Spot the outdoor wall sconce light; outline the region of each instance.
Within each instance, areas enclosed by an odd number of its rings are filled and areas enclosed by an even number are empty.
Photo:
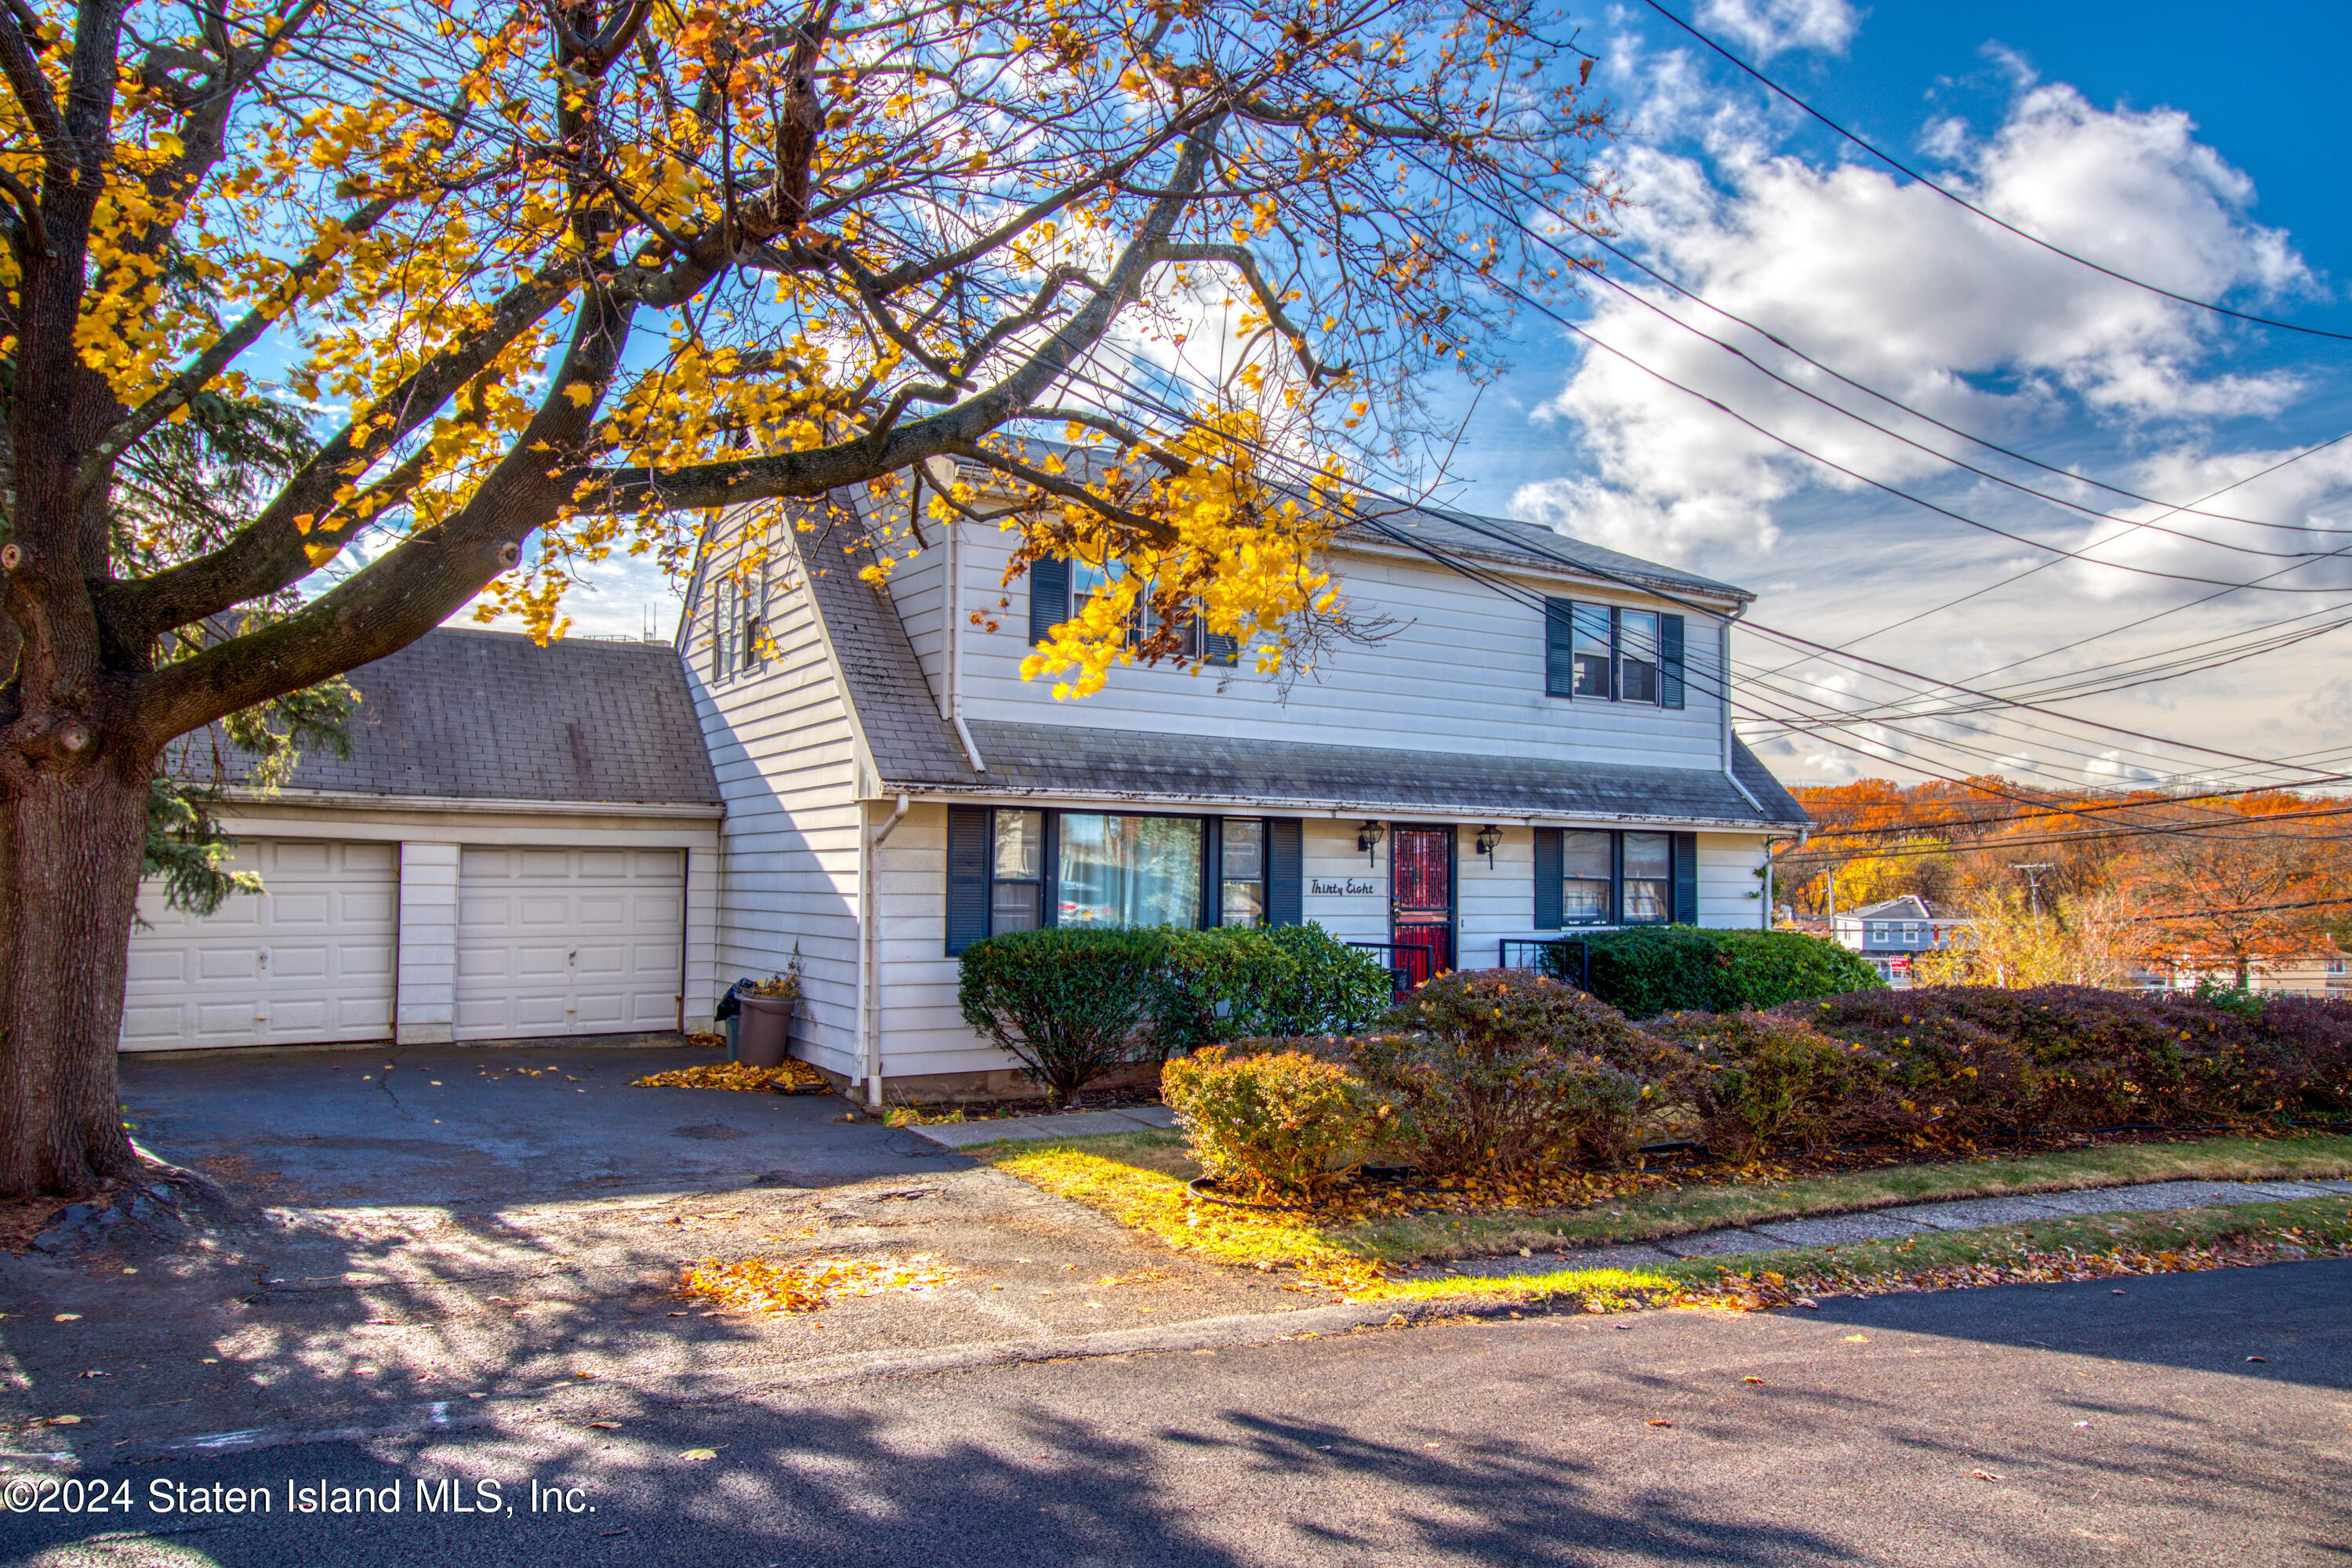
[[[1377,847],[1384,837],[1384,829],[1381,822],[1370,819],[1360,826],[1358,838],[1359,847],[1368,854],[1368,864],[1377,865]]]
[[[1495,854],[1502,839],[1503,834],[1499,826],[1489,825],[1480,829],[1475,843],[1475,850],[1487,858],[1491,868],[1495,868]]]

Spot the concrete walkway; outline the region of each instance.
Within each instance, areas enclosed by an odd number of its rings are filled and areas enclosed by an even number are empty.
[[[1112,1110],[912,1126],[905,1130],[945,1148],[959,1149],[1002,1140],[1044,1140],[1170,1129],[1175,1125],[1174,1112],[1165,1106],[1148,1105]]]
[[[1455,1260],[1411,1272],[1406,1278],[1506,1277],[1560,1267],[1638,1268],[1686,1258],[1771,1253],[1802,1247],[1975,1229],[2012,1223],[2116,1213],[2162,1211],[2352,1194],[2352,1181],[2329,1179],[2293,1182],[2233,1183],[2179,1181],[2016,1196],[1943,1201],[1700,1232],[1646,1244],[1542,1253],[1533,1256]]]

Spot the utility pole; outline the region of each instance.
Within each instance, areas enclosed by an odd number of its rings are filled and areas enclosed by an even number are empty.
[[[2054,863],[2014,863],[2009,868],[2024,873],[2029,884],[2030,898],[2032,914],[2038,919],[2040,914],[2039,891],[2040,874],[2057,868]]]

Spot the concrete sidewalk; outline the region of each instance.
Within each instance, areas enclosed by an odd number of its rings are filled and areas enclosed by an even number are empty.
[[[2352,1194],[2352,1180],[2238,1183],[2179,1181],[2018,1196],[1942,1201],[1700,1232],[1652,1243],[1487,1258],[1460,1259],[1412,1271],[1406,1278],[1507,1277],[1563,1267],[1639,1268],[1687,1258],[1770,1253],[1805,1247],[1969,1230],[2021,1222],[2116,1213],[2164,1211]]]
[[[913,1126],[904,1130],[948,1149],[960,1149],[1003,1140],[1044,1140],[1170,1129],[1175,1126],[1175,1113],[1166,1106],[1148,1105],[1122,1109]]]

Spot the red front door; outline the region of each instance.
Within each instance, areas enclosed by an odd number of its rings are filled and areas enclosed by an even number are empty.
[[[1453,939],[1455,837],[1453,827],[1394,827],[1391,841],[1392,928],[1396,963],[1409,984],[1417,985],[1454,967]]]

